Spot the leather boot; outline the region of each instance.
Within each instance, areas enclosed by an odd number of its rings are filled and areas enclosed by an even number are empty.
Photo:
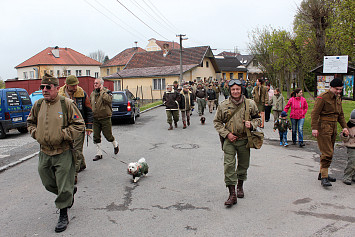
[[[58,233],[63,231],[66,230],[68,223],[69,223],[67,211],[67,208],[62,208],[64,209],[60,209],[60,214],[58,222],[55,228],[55,232],[57,232]]]
[[[336,182],[336,178],[332,177],[328,175],[328,181],[332,182]],[[318,178],[318,180],[321,180],[321,173],[319,173]]]
[[[187,125],[190,126],[190,120],[187,120]]]
[[[237,197],[240,198],[244,198],[243,184],[243,180],[238,180],[237,189]]]
[[[177,122],[174,122],[175,128],[177,128]]]
[[[332,186],[333,185],[329,182],[328,178],[321,178],[321,185],[324,187]]]
[[[231,206],[235,204],[237,204],[237,197],[235,191],[235,185],[228,185],[229,193],[230,194],[227,201],[224,204],[227,206]]]
[[[169,130],[173,130],[173,127],[171,123],[168,129]]]
[[[183,121],[183,129],[186,129],[186,121]]]

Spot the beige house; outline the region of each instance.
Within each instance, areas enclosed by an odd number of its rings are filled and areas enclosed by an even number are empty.
[[[154,38],[150,38],[145,50],[148,51],[159,51],[164,49],[164,45],[167,45],[170,50],[173,49],[180,49],[180,44],[176,43],[178,42],[170,41],[163,41],[157,40]]]
[[[76,51],[69,48],[60,48],[57,46],[55,47],[49,47],[30,58],[15,67],[17,70],[17,76],[19,80],[26,79],[35,79],[42,78],[45,73],[48,73],[54,76],[59,77],[65,77],[69,75],[84,76],[91,76],[97,78],[100,76],[100,68],[101,63]]]
[[[161,99],[167,85],[171,84],[175,81],[179,81],[180,69],[180,51],[175,49],[167,51],[150,51],[135,53],[131,59],[123,70],[104,78],[114,81],[114,89],[129,89],[133,94],[142,99],[147,99],[152,100]],[[182,60],[183,62],[183,81],[208,81],[216,78],[216,72],[219,72],[214,56],[209,46],[201,46],[203,47],[184,48]]]

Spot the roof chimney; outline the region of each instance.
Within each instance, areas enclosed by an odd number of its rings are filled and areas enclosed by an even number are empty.
[[[166,57],[168,55],[169,51],[169,44],[165,43],[163,45],[163,56]]]
[[[52,53],[55,58],[59,58],[59,48],[60,47],[56,46],[52,49],[51,53],[52,51]]]

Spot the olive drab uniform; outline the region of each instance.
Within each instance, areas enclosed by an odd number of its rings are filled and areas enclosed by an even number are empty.
[[[55,202],[57,208],[61,209],[66,208],[71,206],[73,199],[74,186],[75,166],[71,150],[72,142],[85,130],[85,124],[80,112],[71,99],[58,96],[52,101],[41,100],[42,103],[38,106],[39,100],[35,103],[27,120],[30,135],[40,144],[40,151],[39,156],[38,171],[43,184],[47,190],[57,195]],[[67,111],[62,111],[64,106]]]
[[[195,94],[198,106],[198,113],[200,116],[204,114],[204,110],[206,106],[207,92],[207,90],[205,88],[201,87],[197,87],[196,92]]]
[[[267,104],[269,100],[268,91],[267,87],[263,85],[259,85],[261,86],[255,86],[252,92],[252,95],[255,102],[258,108],[259,112],[264,112],[265,110],[265,104]]]
[[[223,146],[224,156],[224,166],[225,182],[226,186],[231,185],[236,185],[238,180],[247,180],[247,171],[249,167],[250,159],[250,148],[247,149],[248,139],[244,122],[245,118],[246,105],[244,96],[242,96],[243,100],[240,104],[236,105],[229,98],[220,103],[217,109],[214,120],[214,126],[221,137],[225,138]],[[249,110],[251,125],[254,130],[260,125],[261,121],[257,107],[254,101],[247,99],[249,102]],[[230,132],[237,136],[237,141],[232,142],[226,137]],[[238,164],[237,169],[235,168],[236,164],[236,155],[237,153]],[[229,117],[233,115],[229,120],[228,122]]]
[[[311,114],[311,124],[312,130],[318,130],[319,133],[317,138],[318,144],[319,149],[321,153],[320,160],[320,169],[321,177],[324,178],[328,177],[328,169],[332,161],[333,154],[334,150],[334,146],[337,135],[337,123],[338,121],[342,128],[346,128],[347,126],[344,116],[342,105],[342,101],[340,97],[341,96],[337,96],[329,90],[321,94],[316,99],[314,107]]]

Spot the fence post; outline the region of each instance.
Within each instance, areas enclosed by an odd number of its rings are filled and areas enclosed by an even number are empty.
[[[153,104],[153,95],[152,86],[150,86],[151,92],[152,102]]]
[[[144,100],[143,93],[142,86],[141,84],[141,89],[142,99],[142,103]]]

